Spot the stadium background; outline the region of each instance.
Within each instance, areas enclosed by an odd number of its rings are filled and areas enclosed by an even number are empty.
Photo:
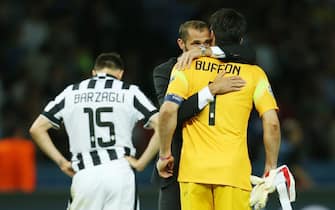
[[[63,0],[38,1],[34,0],[1,0],[0,8],[0,138],[20,136],[30,139],[28,129],[34,119],[49,100],[69,84],[88,77],[96,55],[102,52],[113,51],[119,52],[124,59],[127,67],[124,80],[137,84],[156,103],[152,81],[152,70],[158,64],[180,53],[176,44],[177,32],[179,24],[190,19],[208,20],[208,16],[218,8],[231,7],[240,11],[246,16],[248,23],[248,34],[245,38],[245,44],[256,49],[257,61],[266,71],[272,84],[274,93],[281,109],[280,114],[281,124],[293,120],[297,126],[288,128],[295,129],[302,128],[302,134],[293,159],[284,155],[290,154],[289,139],[284,140],[281,157],[284,161],[294,161],[313,179],[314,185],[308,186],[299,186],[296,207],[300,209],[307,205],[321,204],[330,209],[335,209],[335,133],[335,0],[276,0],[235,1],[195,0],[127,0],[117,1],[99,0],[95,1]],[[36,149],[37,173],[37,184],[34,193],[4,192],[0,193],[0,209],[8,210],[25,209],[64,209],[67,197],[70,180],[57,169],[40,151]],[[250,121],[249,134],[250,153],[254,167],[254,173],[259,174],[262,162],[262,147],[260,122],[254,113]],[[157,198],[156,191],[149,183],[152,165],[138,176],[143,210],[152,210],[156,208]],[[50,133],[58,140],[54,142],[65,155],[69,156],[67,141],[64,131]],[[141,152],[151,133],[136,127],[134,140]],[[276,209],[277,200],[272,196],[269,209]]]

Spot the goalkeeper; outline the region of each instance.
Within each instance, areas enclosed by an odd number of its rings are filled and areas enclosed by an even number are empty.
[[[180,184],[182,210],[217,210],[221,209],[230,210],[236,209],[241,210],[250,209],[249,202],[251,187],[249,178],[251,174],[251,168],[246,141],[248,121],[253,104],[262,119],[263,125],[263,139],[266,153],[265,172],[276,168],[280,141],[280,127],[277,112],[278,108],[265,72],[258,66],[235,62],[225,63],[213,58],[201,57],[193,62],[185,71],[173,71],[165,100],[160,110],[159,126],[160,148],[160,157],[157,163],[157,168],[160,176],[167,178],[173,175],[173,158],[171,154],[171,144],[172,136],[176,126],[177,111],[181,102],[196,92],[215,78],[220,69],[226,71],[225,77],[237,75],[246,80],[246,86],[240,91],[215,97],[210,104],[196,117],[184,124],[183,131],[183,142],[178,180]],[[246,21],[241,14],[231,9],[221,9],[212,15],[210,22],[214,44],[227,43],[233,43],[237,44],[242,42],[246,27]]]

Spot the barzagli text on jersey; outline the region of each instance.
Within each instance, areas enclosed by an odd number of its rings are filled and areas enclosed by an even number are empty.
[[[124,93],[120,93],[105,91],[103,92],[89,92],[79,93],[74,95],[74,104],[81,103],[100,102],[111,102],[124,103],[125,94]]]

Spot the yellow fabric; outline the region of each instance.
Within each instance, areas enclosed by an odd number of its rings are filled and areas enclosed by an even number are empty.
[[[181,206],[182,210],[251,210],[249,203],[250,192],[245,190],[228,186],[218,185],[201,184],[193,183],[188,183],[180,182],[180,190]]]
[[[184,123],[183,130],[183,145],[178,180],[182,182],[187,182],[228,185],[251,191],[251,185],[249,179],[251,173],[251,169],[247,147],[247,128],[249,116],[254,104],[256,109],[260,115],[269,110],[278,108],[269,83],[265,73],[259,66],[253,65],[234,63],[224,63],[216,59],[204,57],[192,62],[191,68],[181,71],[173,70],[167,94],[174,94],[186,99],[204,87],[216,77],[218,72],[226,71],[226,76],[240,75],[246,82],[246,86],[240,91],[216,96],[216,101],[207,106],[196,116]],[[209,121],[209,109],[215,104],[215,113],[210,114],[216,117],[212,124]]]

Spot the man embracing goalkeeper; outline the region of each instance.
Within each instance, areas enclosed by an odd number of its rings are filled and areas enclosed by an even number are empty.
[[[277,168],[278,151],[280,144],[280,126],[277,113],[278,107],[266,74],[260,66],[233,62],[226,63],[214,58],[201,57],[193,62],[191,66],[181,71],[174,69],[164,102],[160,110],[159,126],[160,146],[160,157],[157,163],[157,168],[161,177],[168,177],[172,175],[173,159],[171,155],[171,140],[176,124],[177,112],[181,101],[187,98],[214,79],[219,71],[207,71],[199,67],[199,63],[209,66],[215,66],[226,72],[225,76],[229,77],[237,74],[246,81],[246,86],[239,91],[216,97],[201,113],[184,124],[183,131],[183,145],[178,180],[180,184],[182,210],[250,210],[249,200],[252,187],[250,182],[251,168],[247,146],[247,127],[250,113],[254,106],[262,119],[263,127],[263,138],[266,158],[264,169],[264,173],[268,172]],[[232,9],[220,9],[211,16],[210,22],[214,45],[221,44],[241,43],[246,30],[246,21],[243,15]]]

